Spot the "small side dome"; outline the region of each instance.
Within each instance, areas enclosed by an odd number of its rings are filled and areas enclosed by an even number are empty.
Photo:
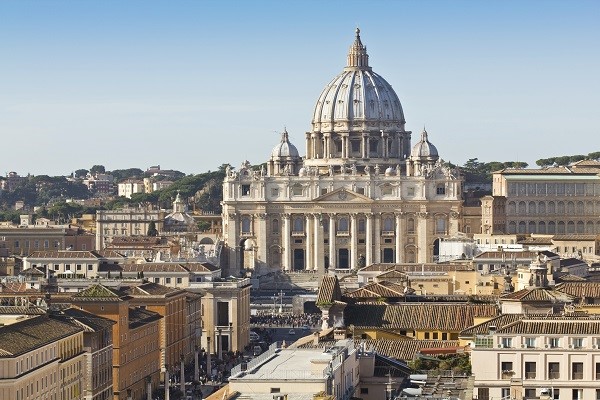
[[[299,158],[299,153],[296,147],[290,142],[287,130],[284,130],[280,143],[275,146],[272,151],[271,156],[273,158]]]
[[[411,152],[411,158],[416,159],[438,159],[439,157],[437,149],[433,144],[429,142],[428,137],[428,132],[424,129],[421,135],[421,140],[417,143],[416,143]]]

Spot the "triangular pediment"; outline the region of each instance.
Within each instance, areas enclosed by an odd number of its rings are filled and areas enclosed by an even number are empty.
[[[327,193],[322,195],[318,197],[313,200],[315,202],[362,202],[360,203],[369,202],[373,200],[366,196],[345,188],[340,188]]]

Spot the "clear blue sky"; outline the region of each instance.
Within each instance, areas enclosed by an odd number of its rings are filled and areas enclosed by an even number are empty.
[[[443,158],[459,164],[474,156],[483,161],[528,161],[559,155],[584,154],[600,150],[600,1],[170,1],[1,0],[0,5],[0,135],[2,142],[0,172],[61,175],[102,163],[108,170],[155,165],[194,174],[215,169],[224,162],[237,166],[245,159],[255,163],[265,162],[285,125],[301,154],[305,154],[304,133],[310,129],[311,112],[323,87],[343,69],[357,24],[370,56],[370,65],[394,87],[401,101],[415,143],[424,124]]]

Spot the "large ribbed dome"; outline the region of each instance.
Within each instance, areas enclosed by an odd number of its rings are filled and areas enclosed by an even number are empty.
[[[361,42],[359,29],[356,30],[356,38],[350,49],[346,68],[328,84],[320,95],[314,110],[313,119],[313,131],[344,131],[365,129],[398,130],[403,131],[405,122],[403,111],[399,98],[389,83],[379,75],[372,71],[368,64],[368,55],[365,47]]]

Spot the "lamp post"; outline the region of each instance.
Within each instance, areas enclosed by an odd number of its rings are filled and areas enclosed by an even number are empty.
[[[152,400],[152,379],[150,375],[149,374],[146,378],[146,383],[147,389],[146,387],[147,395],[147,400]]]
[[[164,399],[166,400],[170,400],[170,385],[169,368],[168,364],[165,364],[164,386],[165,392]]]
[[[211,351],[212,353],[211,344],[211,337],[207,335],[207,355],[206,368],[207,380],[211,380],[212,367],[211,364]]]
[[[217,339],[217,355],[219,360],[222,360],[222,329],[220,328],[217,329],[218,334]]]
[[[194,381],[198,382],[199,380],[199,349],[198,345],[195,345],[194,348]]]
[[[180,357],[180,388],[183,395],[185,396],[185,358],[183,354],[181,354]]]

